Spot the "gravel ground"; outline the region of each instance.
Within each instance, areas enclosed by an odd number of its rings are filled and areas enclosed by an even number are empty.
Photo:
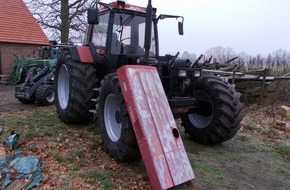
[[[18,101],[14,96],[14,86],[8,85],[0,84],[0,113],[3,112],[10,112],[20,110],[24,110],[36,108],[38,106],[35,104],[23,104]]]

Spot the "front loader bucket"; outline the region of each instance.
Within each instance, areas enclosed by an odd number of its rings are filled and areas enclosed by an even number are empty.
[[[193,179],[195,176],[189,161],[180,136],[167,99],[157,71],[155,67],[145,66],[128,65],[122,67],[117,70],[117,73],[123,94],[134,130],[141,154],[153,189],[167,189]]]

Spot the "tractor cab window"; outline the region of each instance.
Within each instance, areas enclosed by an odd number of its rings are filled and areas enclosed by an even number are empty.
[[[92,43],[98,48],[103,47],[101,48],[105,48],[106,46],[107,35],[108,27],[109,18],[109,14],[102,14],[104,15],[100,15],[99,20],[99,24],[93,26],[93,30]]]
[[[131,15],[122,13],[116,13],[114,16],[114,23],[113,25],[112,36],[111,53],[114,54],[121,54],[121,53],[130,55],[139,56],[144,56],[145,54],[144,44],[145,34],[145,17],[134,14]],[[152,37],[150,53],[151,56],[155,56],[155,49],[154,32],[152,32]]]

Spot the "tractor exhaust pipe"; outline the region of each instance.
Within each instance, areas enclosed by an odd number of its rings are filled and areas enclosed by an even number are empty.
[[[148,4],[146,10],[146,16],[145,33],[145,44],[144,42],[145,56],[146,64],[149,65],[149,52],[151,45],[151,40],[152,24],[152,12],[153,14],[151,0],[148,0]]]

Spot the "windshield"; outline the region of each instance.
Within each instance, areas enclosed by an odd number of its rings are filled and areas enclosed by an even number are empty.
[[[126,14],[122,13],[116,13],[114,16],[114,21],[112,33],[112,54],[120,54],[123,47],[123,52],[124,54],[133,55],[144,56],[145,54],[144,44],[145,34],[145,17],[139,16],[135,14],[131,15]],[[154,32],[152,31],[151,43],[150,52],[150,56],[155,56],[155,43]]]

